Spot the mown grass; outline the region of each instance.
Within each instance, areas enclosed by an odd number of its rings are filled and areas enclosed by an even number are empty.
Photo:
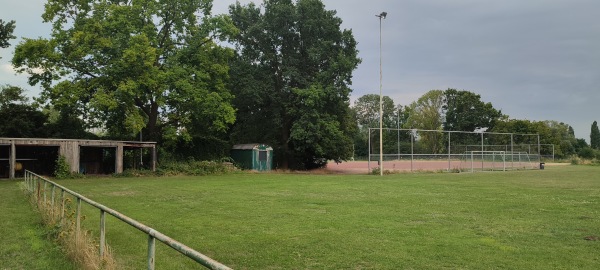
[[[475,269],[496,268],[519,269],[599,269],[600,263],[600,167],[582,166],[559,166],[534,171],[446,174],[405,174],[381,176],[364,175],[246,174],[195,177],[94,179],[60,180],[68,187],[158,230],[235,269]],[[147,240],[145,235],[109,217],[107,223],[107,240],[112,247],[121,269],[138,269],[145,267]],[[160,244],[157,248],[157,269],[180,269],[195,267],[194,262]],[[99,212],[84,206],[86,228],[97,231]]]
[[[1,180],[0,185],[0,236],[2,237],[0,247],[0,269],[76,269],[76,267],[65,257],[60,248],[48,235],[50,233],[49,229],[42,225],[42,219],[39,213],[35,212],[19,186],[20,182],[5,180]]]

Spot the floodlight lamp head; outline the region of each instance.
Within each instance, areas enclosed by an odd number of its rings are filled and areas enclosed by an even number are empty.
[[[378,15],[375,15],[380,18],[385,19],[387,15],[387,12],[382,12]]]

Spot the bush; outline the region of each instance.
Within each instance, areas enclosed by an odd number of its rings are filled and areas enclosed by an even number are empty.
[[[579,165],[581,162],[581,158],[579,156],[575,155],[574,154],[571,158],[571,165]]]
[[[162,175],[177,175],[181,174],[188,175],[203,175],[222,174],[231,172],[236,171],[235,167],[229,165],[230,163],[223,162],[209,161],[196,161],[192,159],[186,161],[173,161],[163,164],[158,168],[157,172]]]
[[[64,156],[60,155],[57,160],[55,169],[54,173],[54,177],[57,179],[63,179],[82,178],[83,176],[84,175],[77,173],[71,172],[71,169]]]
[[[589,159],[589,160],[593,159],[596,155],[595,150],[589,147],[585,147],[585,148],[580,149],[578,153],[578,156],[584,159]]]
[[[148,170],[127,170],[120,174],[115,174],[114,177],[132,177],[155,176],[163,176],[184,175],[201,176],[205,175],[224,174],[239,171],[239,169],[235,168],[232,163],[226,161],[228,160],[218,161],[197,161],[190,157],[187,161],[178,161],[172,160],[161,163],[155,172]]]

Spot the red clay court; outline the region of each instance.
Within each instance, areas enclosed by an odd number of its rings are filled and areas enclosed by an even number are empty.
[[[411,162],[410,160],[396,160],[392,161],[384,161],[383,168],[385,170],[396,171],[403,171],[407,172],[411,171],[442,171],[458,169],[462,169],[462,171],[470,171],[473,165],[474,170],[481,171],[483,166],[483,170],[498,170],[518,168],[527,169],[533,169],[537,168],[538,164],[537,162],[516,162],[512,163],[508,160],[506,163],[498,162],[475,162],[472,164],[469,162],[457,160],[426,160],[415,160]],[[369,173],[369,165],[367,161],[352,161],[337,163],[330,161],[327,165],[326,171],[349,174],[365,174]],[[371,170],[379,166],[377,161],[371,161],[370,166]]]

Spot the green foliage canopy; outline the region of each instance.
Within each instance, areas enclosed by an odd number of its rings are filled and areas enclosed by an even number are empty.
[[[234,101],[239,117],[232,135],[233,141],[238,143],[259,142],[269,143],[275,147],[279,166],[285,168],[311,168],[323,166],[327,160],[343,161],[352,156],[352,138],[355,123],[349,107],[349,97],[352,72],[361,60],[357,57],[356,42],[350,30],[340,30],[341,22],[334,11],[327,11],[320,0],[300,0],[295,3],[290,0],[265,0],[261,8],[252,3],[245,5],[237,4],[230,6],[230,15],[240,33],[232,39],[238,53],[231,70],[232,88],[236,97]]]
[[[551,144],[555,146],[555,156],[562,158],[576,153],[583,147],[571,132],[572,128],[568,125],[564,123],[555,121],[534,121],[515,119],[505,119],[497,122],[492,132],[504,133],[529,134],[539,134],[540,138],[540,144]],[[537,138],[525,136],[515,136],[513,143],[516,144],[537,144]],[[511,141],[499,141],[491,143],[498,144],[509,144]],[[544,153],[548,155],[552,153]]]
[[[228,76],[228,61],[233,55],[232,50],[216,45],[215,40],[236,31],[226,16],[210,16],[212,0],[169,1],[165,0],[114,1],[89,0],[77,1],[47,0],[43,20],[53,25],[51,38],[27,39],[17,46],[12,63],[19,73],[28,73],[30,85],[40,84],[43,88],[42,100],[47,100],[58,110],[69,110],[80,116],[89,125],[105,129],[112,138],[130,138],[143,130],[147,139],[171,139],[179,135],[192,136],[198,133],[223,133],[235,119],[235,112],[230,103],[232,96],[226,87]]]
[[[353,110],[355,114],[359,130],[354,139],[355,156],[362,157],[368,156],[369,128],[379,128],[379,110],[380,96],[376,94],[367,94],[358,98],[354,103]],[[402,128],[408,117],[407,110],[400,105],[394,105],[394,101],[388,96],[383,96],[383,127],[395,129],[399,127]],[[397,151],[389,152],[387,151],[396,150],[400,141],[409,141],[408,132],[392,132],[384,131],[383,142],[384,153],[396,153]],[[376,131],[371,131],[371,142],[379,141],[379,133]],[[379,153],[379,143],[371,143],[371,153]]]
[[[27,137],[45,137],[45,131],[44,126],[48,117],[38,110],[36,106],[28,103],[28,98],[24,96],[24,90],[21,88],[9,85],[0,87],[0,137],[22,138]]]
[[[6,48],[10,46],[9,40],[12,39],[16,38],[13,34],[13,32],[15,28],[15,21],[4,22],[1,18],[0,21],[0,48]]]
[[[597,121],[594,121],[592,124],[591,128],[590,139],[590,147],[593,149],[600,149],[600,132]]]
[[[379,126],[380,100],[380,96],[375,94],[368,94],[360,97],[354,102],[353,110],[356,112],[358,124],[362,127],[374,128]],[[402,108],[400,105],[396,107],[393,100],[388,96],[383,96],[383,127],[396,128],[398,119],[398,111],[402,114]]]
[[[405,125],[406,128],[428,130],[442,130],[442,126],[444,121],[443,109],[444,103],[444,91],[440,90],[431,90],[422,96],[408,107],[409,116]],[[444,135],[440,132],[423,132],[417,135],[417,139],[421,141],[429,153],[438,153],[443,149],[442,140]]]
[[[474,93],[469,91],[459,91],[455,89],[448,89],[444,91],[444,103],[443,108],[445,116],[444,130],[449,131],[474,131],[480,129],[492,129],[496,121],[502,117],[501,111],[495,109],[490,102],[486,103],[482,101],[480,95]]]

